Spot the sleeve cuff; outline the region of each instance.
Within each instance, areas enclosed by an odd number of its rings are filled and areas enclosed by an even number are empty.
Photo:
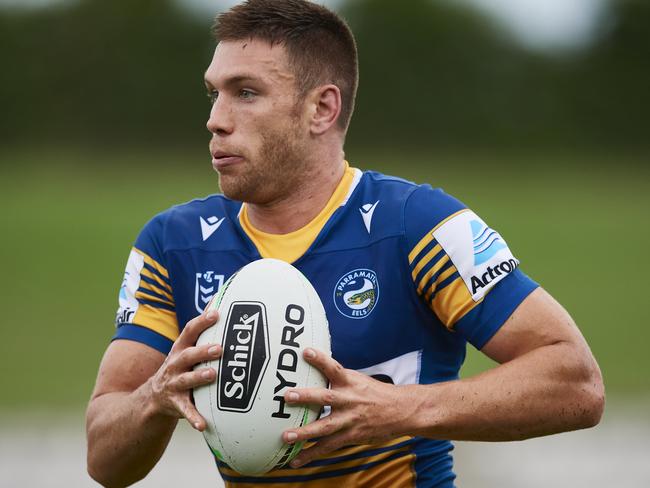
[[[475,347],[480,350],[489,341],[529,294],[540,286],[517,268],[515,271],[496,285],[486,296],[483,303],[473,309],[456,324],[455,329],[460,333]],[[479,328],[474,326],[480,324]]]
[[[131,340],[133,341],[142,343],[155,349],[166,355],[168,355],[174,342],[166,337],[148,328],[133,324],[122,324],[117,330],[111,341],[119,339]]]

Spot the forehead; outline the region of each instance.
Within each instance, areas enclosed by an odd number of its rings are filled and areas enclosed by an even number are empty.
[[[285,83],[295,78],[289,65],[285,47],[277,44],[273,45],[265,41],[254,39],[236,41],[222,41],[217,45],[211,62],[205,74],[206,81],[215,86],[221,85],[231,80],[244,78],[253,79],[268,83]]]

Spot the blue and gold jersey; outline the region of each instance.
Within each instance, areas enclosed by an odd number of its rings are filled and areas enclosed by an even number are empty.
[[[120,294],[115,338],[142,342],[166,354],[185,323],[200,313],[216,291],[239,268],[262,257],[277,257],[291,262],[310,280],[323,302],[330,326],[333,356],[346,367],[395,384],[426,384],[457,379],[468,342],[480,350],[519,305],[538,286],[519,270],[519,261],[513,256],[504,239],[465,205],[440,190],[372,172],[362,172],[350,167],[326,207],[308,226],[283,238],[258,232],[248,221],[246,206],[218,195],[177,206],[154,217],[141,232],[130,254]],[[216,463],[227,485],[240,488],[270,484],[315,488],[329,486],[406,487],[453,487],[451,442],[417,437],[403,437],[384,444],[343,448],[300,469],[277,469],[262,477],[243,477],[220,462]]]

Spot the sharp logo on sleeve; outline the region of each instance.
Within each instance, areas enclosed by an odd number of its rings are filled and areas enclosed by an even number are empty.
[[[215,271],[208,271],[201,273],[196,273],[195,286],[195,305],[196,309],[199,314],[203,312],[206,306],[214,295],[218,292],[224,281],[224,275],[215,274]]]
[[[467,287],[474,301],[480,301],[490,289],[509,274],[519,265],[519,261],[514,257],[504,240],[499,233],[487,226],[474,212],[468,210],[458,214],[438,228],[433,235],[449,256]]]
[[[122,284],[119,293],[119,306],[116,315],[115,323],[117,327],[132,321],[139,307],[139,303],[135,296],[135,294],[138,289],[140,281],[140,274],[144,265],[144,256],[134,249],[132,249],[129,255]]]
[[[200,221],[202,236],[204,242],[211,237],[214,232],[219,228],[225,219],[226,217],[219,219],[215,216],[211,216],[206,219],[200,216]]]
[[[121,309],[117,311],[116,318],[116,327],[120,327],[121,325],[131,323],[135,314],[135,310],[125,309]]]

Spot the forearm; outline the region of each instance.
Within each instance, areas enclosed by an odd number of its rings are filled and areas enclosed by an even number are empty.
[[[163,454],[177,423],[177,419],[157,412],[152,403],[150,382],[146,381],[141,387],[130,393],[124,392],[108,393],[95,398],[90,403],[87,414],[88,460],[88,471],[93,478],[104,486],[127,486],[143,478],[153,467]]]
[[[408,433],[441,439],[488,441],[501,441],[518,440],[589,427],[597,424],[602,413],[604,395],[599,370],[595,364],[581,357],[570,343],[561,342],[536,349],[486,372],[468,379],[424,386],[405,386],[407,400],[412,406],[409,418],[405,420]]]

